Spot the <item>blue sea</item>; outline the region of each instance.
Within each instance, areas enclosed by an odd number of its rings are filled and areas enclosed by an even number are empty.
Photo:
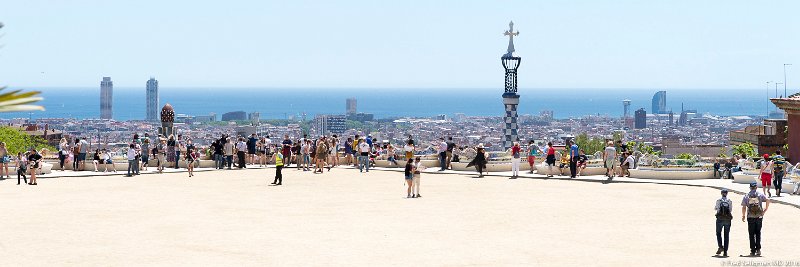
[[[398,117],[426,117],[442,114],[464,113],[469,116],[501,116],[505,113],[501,97],[503,89],[382,89],[258,88],[160,88],[160,106],[170,103],[178,114],[197,115],[207,115],[212,112],[218,115],[231,111],[260,112],[262,119],[283,119],[305,113],[309,119],[316,114],[344,114],[346,98],[357,97],[358,112],[373,113],[377,118]],[[716,115],[767,115],[768,109],[775,107],[767,101],[766,90],[722,89],[691,90],[687,89],[520,89],[519,114],[538,114],[543,110],[552,110],[556,118],[580,117],[586,115],[605,115],[619,117],[623,113],[622,99],[631,99],[631,114],[640,107],[651,113],[651,99],[654,93],[660,90],[667,90],[667,108],[679,114],[682,102],[685,108]],[[45,99],[39,103],[45,107],[47,111],[30,113],[24,112],[0,114],[0,118],[54,118],[58,117],[81,118],[99,118],[99,87],[85,88],[37,88]],[[113,115],[115,120],[132,120],[145,118],[145,88],[113,88]]]

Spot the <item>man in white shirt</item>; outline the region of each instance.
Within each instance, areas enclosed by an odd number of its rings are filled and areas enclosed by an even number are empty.
[[[437,147],[437,150],[439,158],[440,165],[441,167],[439,171],[445,171],[447,167],[447,148],[448,146],[444,138],[439,138],[439,143]]]
[[[246,161],[247,143],[246,143],[244,138],[240,136],[239,140],[236,145],[238,161],[237,165],[239,169],[246,168]]]
[[[126,154],[129,165],[128,164],[127,174],[126,176],[128,177],[132,176],[132,173],[135,173],[135,166],[137,165],[136,160],[137,152],[134,144],[130,144]]]
[[[370,147],[366,142],[364,139],[359,139],[359,143],[357,148],[359,153],[358,156],[359,164],[359,168],[360,172],[365,168],[366,168],[366,172],[369,172],[369,159]]]

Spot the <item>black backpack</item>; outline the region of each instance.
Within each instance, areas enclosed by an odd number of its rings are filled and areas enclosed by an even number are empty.
[[[722,200],[724,201],[720,201],[720,205],[719,209],[716,214],[716,218],[718,219],[725,220],[732,220],[733,218],[731,211],[731,207],[729,202]]]

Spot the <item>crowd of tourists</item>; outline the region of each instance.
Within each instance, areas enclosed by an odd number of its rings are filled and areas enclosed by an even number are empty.
[[[276,171],[272,185],[283,185],[283,170],[294,163],[296,171],[312,171],[316,174],[321,174],[341,165],[350,165],[367,174],[378,159],[384,159],[392,165],[399,166],[398,159],[405,158],[404,174],[407,198],[420,198],[420,181],[422,171],[426,169],[420,157],[414,155],[420,150],[412,136],[408,136],[400,152],[392,144],[379,142],[369,135],[348,137],[342,144],[337,135],[319,137],[312,139],[306,135],[294,141],[286,134],[281,142],[273,142],[269,136],[258,137],[255,133],[246,138],[223,135],[205,148],[196,147],[191,140],[180,135],[158,136],[152,139],[148,133],[143,136],[134,133],[124,153],[128,163],[126,177],[138,175],[154,161],[157,173],[163,173],[165,168],[178,168],[181,161],[186,165],[189,177],[194,176],[193,170],[203,154],[214,160],[214,169],[243,169],[250,165],[266,166],[274,163]],[[750,190],[741,201],[742,222],[747,222],[751,256],[761,256],[761,232],[764,214],[768,211],[773,188],[776,196],[780,196],[787,162],[778,150],[775,156],[764,154],[759,166],[762,189],[759,193],[757,183],[750,184]],[[570,178],[579,177],[588,160],[584,150],[571,140],[567,141],[557,168],[556,150],[551,142],[540,148],[531,140],[523,150],[519,142],[514,142],[510,150],[513,180],[518,177],[522,158],[526,157],[532,173],[537,157],[544,156],[549,178],[556,173],[564,175],[567,170]],[[60,170],[84,171],[87,165],[87,155],[91,153],[91,165],[95,172],[117,171],[113,158],[114,153],[108,149],[95,149],[92,153],[86,140],[77,138],[72,142],[62,138],[58,146],[58,161]],[[426,148],[435,150],[440,172],[452,168],[452,162],[459,162],[459,151],[474,154],[467,167],[475,167],[479,177],[483,177],[489,158],[482,143],[474,147],[459,147],[452,139],[443,137]],[[17,184],[37,185],[36,175],[41,165],[42,155],[33,146],[26,152],[11,156],[4,142],[0,142],[0,177],[10,177],[8,166],[13,160],[17,173]],[[602,152],[602,159],[608,180],[629,175],[628,169],[633,168],[635,164],[634,157],[624,142],[607,142]],[[733,202],[727,196],[728,190],[724,188],[715,204],[717,254],[727,258],[730,231],[733,215]],[[726,161],[724,167],[727,175],[744,167],[746,156],[742,155],[741,159]],[[722,176],[721,164],[715,163],[713,172]],[[340,151],[345,161],[340,162]],[[29,183],[26,174],[31,174]]]

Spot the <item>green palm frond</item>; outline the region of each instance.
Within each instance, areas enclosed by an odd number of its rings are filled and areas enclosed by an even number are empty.
[[[43,106],[35,105],[28,105],[28,104],[36,102],[43,100],[43,98],[38,96],[41,93],[39,91],[21,92],[21,90],[16,90],[0,94],[0,112],[10,112],[33,111],[43,111],[45,110]],[[6,87],[0,87],[0,91],[6,89]]]

